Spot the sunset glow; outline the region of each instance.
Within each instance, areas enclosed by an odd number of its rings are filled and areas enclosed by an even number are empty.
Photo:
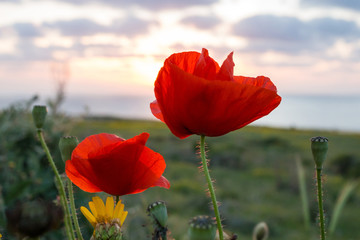
[[[69,95],[88,94],[106,95],[110,94],[151,95],[155,78],[166,57],[175,52],[188,51],[200,51],[203,47],[207,48],[216,61],[220,61],[225,58],[228,52],[234,51],[235,74],[255,77],[260,73],[270,77],[277,85],[280,93],[290,94],[355,95],[360,93],[359,73],[360,27],[360,9],[347,5],[340,1],[313,3],[307,0],[282,1],[278,0],[266,1],[209,0],[187,1],[157,1],[153,3],[146,1],[90,1],[48,0],[44,1],[30,0],[4,1],[0,3],[0,12],[2,19],[0,26],[0,73],[1,95],[21,94],[25,96],[35,93],[49,95],[53,93],[55,88],[50,66],[55,62],[68,64],[70,72],[66,90]]]

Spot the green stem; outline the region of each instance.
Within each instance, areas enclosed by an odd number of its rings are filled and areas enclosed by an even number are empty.
[[[161,240],[167,240],[167,229],[165,228],[163,228],[161,232]]]
[[[219,234],[219,239],[222,240],[223,240],[223,233],[221,221],[217,203],[216,197],[214,189],[211,178],[209,172],[206,158],[205,153],[205,136],[203,135],[201,135],[200,147],[200,151],[201,155],[203,169],[208,185],[208,187],[212,201],[214,209],[215,217],[216,215],[217,226]]]
[[[320,226],[321,240],[325,240],[325,229],[324,212],[323,208],[322,189],[322,170],[321,168],[317,168],[316,170],[317,184],[317,188],[318,202],[319,210]]]
[[[63,207],[65,215],[65,220],[64,218],[66,228],[66,232],[68,239],[73,240],[75,240],[75,235],[72,224],[70,215],[69,206],[68,208],[64,185],[62,181],[59,173],[54,162],[43,136],[42,129],[37,129],[37,134],[43,149],[46,155],[50,165],[55,175],[56,184],[58,187],[61,203]]]
[[[75,230],[78,238],[79,240],[83,240],[83,237],[80,228],[78,220],[77,215],[74,198],[73,191],[72,183],[70,179],[68,179],[68,184],[67,182],[69,198],[72,215],[73,221],[75,226]]]

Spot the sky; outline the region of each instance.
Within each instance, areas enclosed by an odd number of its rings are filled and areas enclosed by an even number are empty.
[[[157,74],[165,59],[173,53],[185,51],[199,51],[203,48],[207,48],[211,56],[221,64],[230,52],[234,51],[235,75],[255,77],[261,75],[269,77],[276,85],[280,95],[360,95],[360,1],[352,0],[177,0],[1,0],[0,5],[0,96],[25,96],[34,94],[49,95],[55,93],[57,81],[66,81],[66,95],[151,95]]]

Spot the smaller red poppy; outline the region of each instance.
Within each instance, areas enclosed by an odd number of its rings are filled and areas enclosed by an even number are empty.
[[[66,174],[74,184],[84,191],[89,192],[105,192],[112,195],[118,196],[138,193],[155,186],[170,188],[170,183],[166,178],[162,176],[166,166],[165,162],[162,156],[144,145],[149,137],[149,133],[143,133],[130,139],[126,140],[112,134],[102,133],[86,137],[74,150],[70,160],[66,161]]]

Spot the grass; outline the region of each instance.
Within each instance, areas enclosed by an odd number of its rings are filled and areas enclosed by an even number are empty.
[[[279,129],[249,126],[221,137],[205,139],[208,145],[208,156],[211,161],[210,168],[212,176],[216,180],[215,185],[218,199],[221,203],[220,212],[227,232],[237,234],[240,239],[250,239],[253,228],[259,221],[266,221],[270,228],[270,240],[290,239],[295,240],[304,240],[320,239],[316,221],[316,202],[314,177],[314,167],[310,147],[310,138],[316,136],[324,136],[330,139],[327,160],[324,165],[324,192],[326,217],[330,218],[338,195],[347,181],[346,176],[336,173],[335,160],[345,154],[353,156],[360,162],[360,134],[323,131],[288,129]],[[140,194],[122,197],[129,214],[124,226],[128,239],[151,239],[151,224],[145,213],[147,205],[158,200],[163,200],[167,203],[169,218],[168,223],[172,236],[177,239],[186,239],[188,220],[194,216],[206,214],[213,216],[211,209],[210,199],[205,191],[206,185],[205,179],[199,168],[200,160],[197,155],[198,135],[181,140],[172,135],[165,124],[159,122],[102,118],[90,118],[76,122],[68,134],[78,136],[80,141],[88,135],[104,132],[116,134],[127,139],[143,132],[149,132],[150,136],[147,146],[163,155],[167,164],[164,174],[171,182],[171,189],[152,188]],[[331,239],[342,240],[351,240],[360,239],[360,231],[358,227],[360,192],[357,188],[340,216],[337,229]],[[306,231],[303,220],[297,173],[295,160],[297,155],[303,160],[312,218],[311,230]],[[91,198],[79,190],[78,204],[83,204]]]

